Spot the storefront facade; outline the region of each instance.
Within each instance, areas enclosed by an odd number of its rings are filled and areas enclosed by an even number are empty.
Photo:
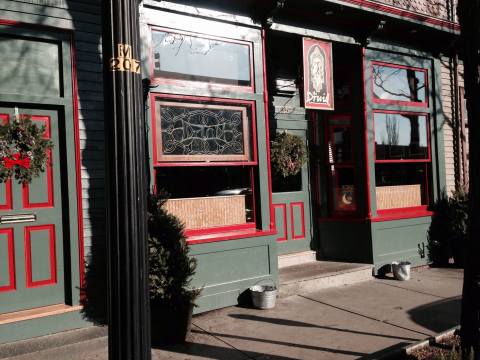
[[[459,86],[453,81],[451,61],[458,29],[448,7],[401,10],[391,5],[367,1],[244,2],[190,3],[145,0],[140,6],[142,77],[145,81],[145,121],[147,125],[151,188],[171,194],[166,207],[185,222],[187,239],[199,264],[193,285],[203,288],[197,313],[241,303],[253,284],[278,283],[278,256],[315,250],[318,259],[372,264],[377,274],[395,260],[409,260],[415,265],[427,264],[427,232],[431,217],[431,206],[444,190],[454,188],[458,165],[453,114],[461,112],[452,90]],[[0,216],[34,212],[36,223],[0,224],[1,257],[0,296],[0,329],[17,329],[1,336],[0,343],[87,325],[79,314],[80,294],[85,262],[101,269],[104,239],[103,128],[109,124],[103,116],[100,7],[92,1],[71,5],[60,1],[50,6],[22,3],[23,11],[16,9],[20,2],[8,1],[0,27],[4,61],[16,76],[1,84],[0,117],[26,113],[49,123],[55,146],[53,165],[33,192],[10,184],[0,184]],[[299,136],[308,148],[309,159],[298,174],[283,179],[270,166],[270,145],[282,131]],[[8,321],[8,314],[44,306],[57,306],[55,314],[30,317],[22,321]],[[25,67],[14,70],[15,56],[26,52]],[[29,73],[26,68],[33,65],[46,71]],[[311,84],[324,81],[324,88]]]

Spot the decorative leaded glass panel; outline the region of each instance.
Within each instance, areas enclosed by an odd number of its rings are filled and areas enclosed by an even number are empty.
[[[249,124],[250,106],[246,105],[229,105],[208,103],[164,101],[157,101],[156,133],[157,161],[183,162],[194,161],[251,161]]]

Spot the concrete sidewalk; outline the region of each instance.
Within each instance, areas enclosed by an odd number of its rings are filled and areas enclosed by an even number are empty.
[[[185,345],[153,350],[153,359],[224,359],[228,360],[245,359],[273,359],[277,360],[302,359],[375,359],[389,351],[421,340],[459,324],[460,305],[463,271],[456,269],[439,269],[422,268],[412,271],[412,279],[406,282],[376,279],[358,284],[294,296],[278,300],[274,310],[259,310],[237,307],[226,308],[194,317],[191,335]],[[17,360],[77,360],[106,359],[106,336],[87,341],[9,358]]]

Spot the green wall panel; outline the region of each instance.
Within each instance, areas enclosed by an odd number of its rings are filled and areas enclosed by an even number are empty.
[[[426,264],[427,260],[426,256],[422,257],[421,252],[426,251],[427,241],[427,233],[430,223],[430,217],[419,218],[393,221],[372,223],[372,237],[375,271],[388,270],[388,266],[393,261],[410,261],[414,267]],[[381,268],[387,265],[387,268]]]
[[[321,223],[318,228],[319,236],[319,254],[323,260],[328,260],[363,263],[371,264],[373,262],[372,255],[372,247],[369,222],[336,222],[330,221]]]
[[[27,339],[35,337],[42,336],[68,330],[90,326],[94,325],[93,324],[84,320],[79,311],[69,313],[41,318],[2,325],[0,325],[0,344]]]
[[[264,245],[255,247],[208,253],[196,256],[198,263],[195,283],[199,286],[199,278],[209,282],[209,286],[222,283],[234,281],[243,278],[250,278],[262,275],[269,275],[268,246]]]

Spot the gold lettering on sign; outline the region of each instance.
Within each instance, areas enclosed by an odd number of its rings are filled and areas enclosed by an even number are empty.
[[[110,71],[125,71],[140,74],[141,70],[140,65],[140,61],[133,58],[133,54],[131,45],[125,44],[117,44],[117,57],[111,58],[109,62],[110,64]]]

